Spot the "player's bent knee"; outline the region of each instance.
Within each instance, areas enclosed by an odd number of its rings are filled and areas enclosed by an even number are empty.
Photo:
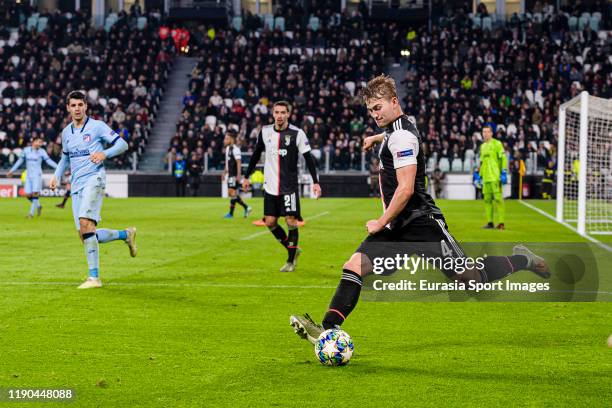
[[[81,235],[83,235],[89,233],[95,232],[96,228],[95,222],[93,220],[85,218],[81,218],[79,219],[80,231]]]
[[[354,253],[348,261],[343,265],[343,269],[349,270],[363,277],[367,275],[372,271],[372,267],[371,263],[369,259],[366,255],[359,253]]]
[[[286,216],[288,217],[285,217],[286,224],[291,227],[295,227],[298,226],[298,222],[296,217],[290,216]]]
[[[270,217],[266,216],[264,221],[266,226],[270,229],[275,228],[277,225],[277,219],[274,217]]]

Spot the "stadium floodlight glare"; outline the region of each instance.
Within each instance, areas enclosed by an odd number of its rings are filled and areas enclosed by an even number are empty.
[[[575,225],[580,235],[602,234],[612,234],[612,100],[591,96],[584,90],[580,95],[561,105],[559,112],[559,140],[558,147],[556,220]]]

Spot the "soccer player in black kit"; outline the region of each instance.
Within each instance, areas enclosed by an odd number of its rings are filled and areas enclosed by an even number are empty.
[[[227,130],[224,140],[225,152],[225,167],[222,175],[222,179],[228,178],[227,179],[228,194],[230,198],[230,211],[223,217],[230,220],[233,216],[236,204],[241,205],[244,209],[244,218],[248,217],[252,209],[242,200],[238,191],[241,172],[241,149],[235,144],[236,134],[231,130]]]
[[[369,81],[361,93],[369,113],[384,133],[364,138],[363,149],[368,150],[380,142],[380,181],[384,211],[380,218],[371,220],[366,223],[368,235],[356,251],[344,265],[340,281],[321,325],[317,324],[307,315],[291,315],[290,323],[296,333],[313,344],[322,331],[340,326],[355,307],[359,297],[364,277],[373,271],[372,259],[377,258],[391,258],[399,254],[420,254],[424,251],[427,256],[461,258],[465,256],[461,248],[449,232],[443,214],[426,191],[425,176],[425,160],[421,145],[421,139],[415,124],[403,112],[398,99],[394,79],[382,74]],[[545,261],[521,245],[516,245],[511,256],[488,256],[483,260],[484,268],[467,270],[460,274],[451,269],[442,271],[448,278],[459,281],[492,282],[503,278],[519,270],[527,269],[544,278],[548,278],[550,273]]]
[[[308,168],[313,180],[313,190],[316,198],[320,198],[321,192],[314,158],[305,132],[288,122],[291,111],[291,105],[285,101],[279,101],[274,103],[272,111],[275,123],[263,127],[258,137],[256,146],[243,179],[243,190],[247,190],[249,186],[248,178],[252,173],[262,154],[265,150],[264,179],[264,213],[266,225],[280,244],[287,249],[288,255],[286,263],[279,271],[284,272],[291,272],[295,270],[300,250],[298,246],[298,219],[300,215],[300,209],[298,175],[298,164],[299,154],[303,155]],[[278,223],[279,216],[284,216],[288,227],[288,235]]]

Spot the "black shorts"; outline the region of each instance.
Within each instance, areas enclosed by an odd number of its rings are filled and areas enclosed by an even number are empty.
[[[239,189],[239,184],[237,178],[238,177],[233,176],[232,177],[228,177],[227,181],[227,185],[228,189]]]
[[[375,258],[395,258],[396,256],[411,255],[415,254],[419,256],[449,258],[447,257],[460,258],[466,257],[463,250],[450,233],[443,217],[432,215],[426,215],[415,219],[405,226],[394,230],[386,229],[376,234],[368,236],[361,244],[356,252],[366,255],[371,264],[375,264]],[[451,279],[455,274],[455,270],[441,270]],[[387,275],[395,272],[395,268],[389,269],[383,267],[384,271],[382,274]]]
[[[298,192],[288,193],[290,194],[272,195],[266,192],[264,194],[264,215],[277,217],[284,216],[300,217],[300,201]]]

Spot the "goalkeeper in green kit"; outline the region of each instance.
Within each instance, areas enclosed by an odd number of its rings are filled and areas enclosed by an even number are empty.
[[[484,126],[483,131],[484,142],[480,147],[480,166],[478,172],[475,176],[476,182],[482,185],[482,191],[484,200],[487,223],[484,227],[486,229],[494,229],[494,221],[497,221],[497,228],[501,230],[505,229],[504,221],[505,213],[505,207],[503,199],[502,188],[507,182],[507,158],[502,143],[498,140],[493,138],[493,129],[489,126]]]

